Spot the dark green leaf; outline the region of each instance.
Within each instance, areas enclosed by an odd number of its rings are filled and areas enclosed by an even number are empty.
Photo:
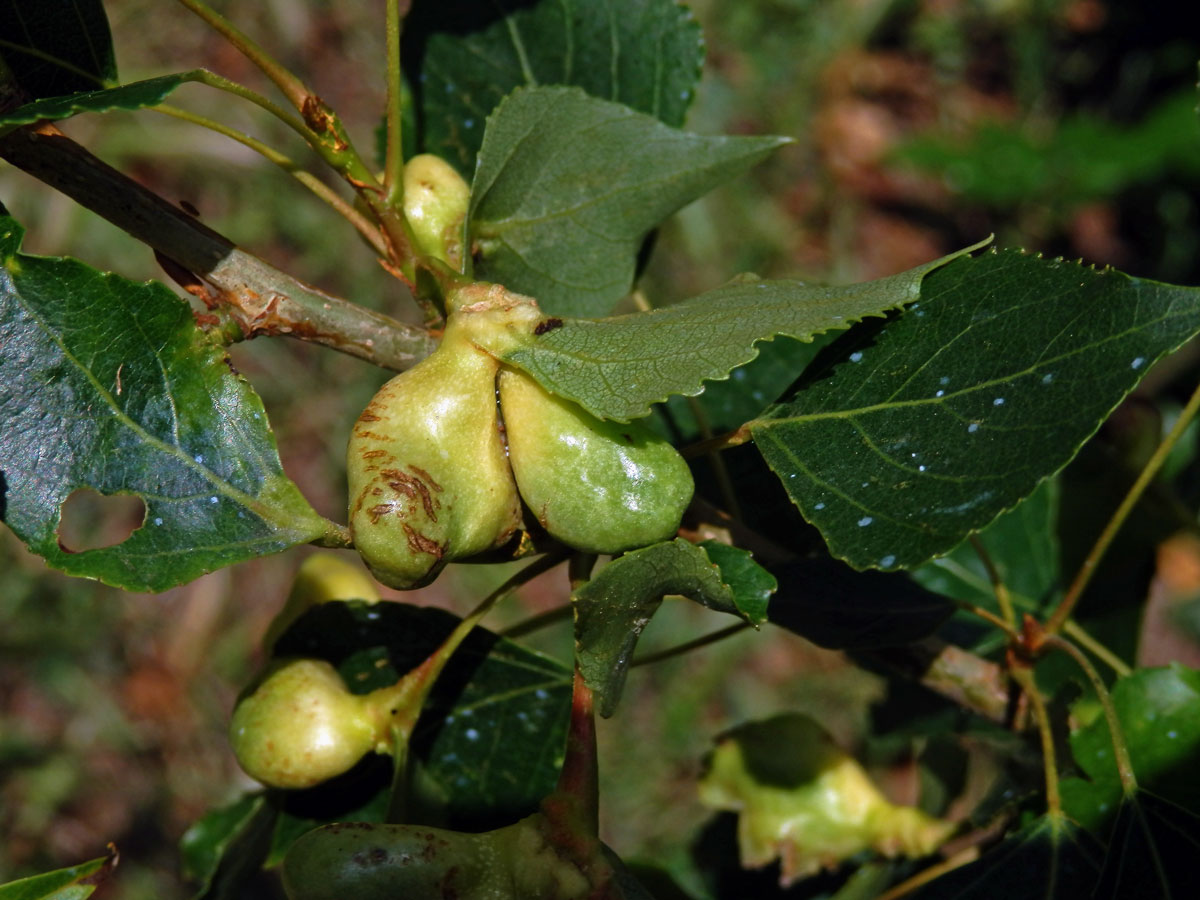
[[[61,120],[84,112],[102,112],[114,109],[132,110],[159,104],[181,84],[191,80],[192,73],[181,73],[173,75],[162,76],[113,88],[88,91],[38,100],[20,107],[8,113],[0,114],[0,125],[15,125],[31,123],[43,120]]]
[[[1033,491],[1038,483],[1061,468],[1156,360],[1200,331],[1200,291],[1008,251],[955,261],[925,278],[920,301],[881,328],[874,345],[855,350],[825,377],[773,408],[751,428],[755,442],[806,518],[820,529],[833,553],[858,568],[911,568],[947,551]]]
[[[1200,895],[1200,872],[1196,864],[1200,848],[1200,818],[1164,799],[1140,790],[1122,804],[1113,829],[1098,886],[1092,896],[1096,900],[1122,900],[1139,897],[1185,900]]]
[[[625,421],[647,415],[651,405],[673,394],[695,395],[702,391],[704,380],[728,378],[730,371],[756,358],[758,342],[782,334],[805,341],[820,333],[844,329],[868,316],[877,316],[919,299],[923,277],[980,244],[900,274],[857,285],[841,287],[810,286],[798,281],[757,281],[741,279],[678,304],[646,312],[595,320],[571,319],[507,354],[504,360],[525,370],[555,394],[574,400],[599,417]]]
[[[94,89],[116,80],[117,74],[109,26],[101,0],[0,0],[0,56],[25,94],[32,99],[56,96]]]
[[[229,894],[229,889],[262,867],[268,837],[278,812],[263,793],[247,794],[230,805],[213,810],[192,825],[180,840],[183,877],[198,883],[195,900],[237,895],[236,890]]]
[[[412,750],[422,769],[416,787],[424,802],[463,827],[490,827],[532,812],[539,801],[553,789],[565,749],[565,731],[571,696],[571,672],[558,662],[477,627],[458,650],[438,680],[414,733]],[[389,684],[425,660],[454,628],[458,618],[441,610],[396,603],[333,603],[311,609],[278,640],[276,655],[322,658],[336,665],[352,691],[363,693]],[[347,817],[347,808],[314,811],[319,803],[291,803],[284,814],[316,824]],[[354,810],[371,806],[371,791],[359,788]],[[391,786],[385,771],[373,790],[385,793]],[[275,857],[285,850],[277,835]],[[330,796],[330,801],[347,802],[346,796]],[[281,834],[294,831],[283,821]],[[386,803],[373,806],[382,815]]]
[[[0,900],[86,900],[111,873],[116,864],[117,859],[114,851],[110,856],[0,885]]]
[[[1089,897],[1099,872],[1103,851],[1088,834],[1065,820],[1044,816],[1009,836],[998,846],[988,851],[978,860],[936,879],[909,896],[914,900],[1073,900]]]
[[[638,249],[647,233],[676,210],[759,162],[787,140],[773,137],[703,137],[682,132],[620,104],[591,97],[578,88],[521,88],[504,100],[489,117],[472,187],[470,228],[480,252],[476,275],[537,298],[544,311],[553,315],[604,315],[632,286]]]
[[[1013,509],[1003,514],[979,533],[979,540],[1006,587],[1015,609],[1035,614],[1058,587],[1059,572],[1057,526],[1058,504],[1058,480],[1048,479]],[[979,553],[969,543],[963,543],[950,553],[914,570],[911,576],[929,590],[996,611],[995,591]]]
[[[767,621],[767,609],[770,598],[779,586],[774,576],[755,562],[750,552],[715,540],[706,540],[699,544],[709,558],[719,569],[721,581],[731,589],[735,607],[747,621],[757,627]]]
[[[859,572],[834,559],[819,557],[774,567],[773,571],[779,580],[780,590],[770,604],[769,617],[773,623],[796,633],[821,646],[839,649],[874,649],[908,644],[934,632],[956,609],[952,602],[925,589],[905,575],[897,573]]]
[[[1135,776],[1141,786],[1169,797],[1188,810],[1200,811],[1200,781],[1195,764],[1200,755],[1200,671],[1177,664],[1166,668],[1142,669],[1119,679],[1112,688],[1112,697],[1126,742]],[[1072,818],[1088,828],[1097,829],[1116,812],[1121,802],[1121,786],[1113,757],[1112,742],[1104,716],[1099,717],[1071,735],[1071,748],[1077,763],[1088,778],[1067,778],[1061,782],[1064,808]]]
[[[261,401],[245,381],[231,372],[222,352],[196,328],[189,307],[159,283],[137,284],[69,259],[28,256],[17,252],[23,231],[12,219],[0,219],[0,433],[1,518],[35,552],[63,571],[134,590],[162,590],[223,566],[311,541],[325,532],[326,526],[283,473]],[[142,525],[121,544],[73,553],[60,546],[57,534],[63,501],[77,488],[138,497],[146,504]]]
[[[738,594],[725,580],[724,565],[731,565],[730,580],[744,583],[740,590],[753,595],[754,615],[760,615],[759,604],[769,590],[765,571],[747,580],[746,574],[758,568],[745,554],[716,551],[714,560],[700,546],[678,539],[623,554],[603,568],[598,575],[576,592],[574,599],[577,664],[587,684],[595,692],[599,714],[608,717],[615,711],[638,638],[667,594],[680,594],[715,610],[748,617],[737,605]]]
[[[662,426],[661,432],[676,442],[689,442],[708,436],[734,430],[762,413],[769,405],[777,400],[807,366],[816,354],[835,333],[829,332],[808,342],[782,337],[760,342],[754,346],[758,353],[752,361],[733,370],[727,379],[707,381],[698,397],[671,396],[664,405],[656,407],[653,415],[666,417],[670,424]],[[702,416],[707,433],[696,415]]]
[[[405,24],[403,60],[412,82],[418,85],[423,148],[449,159],[468,177],[473,171],[487,116],[515,87],[542,85],[574,85],[601,99],[622,103],[676,127],[681,126],[700,74],[704,46],[700,28],[687,8],[672,0],[487,0],[418,1]]]

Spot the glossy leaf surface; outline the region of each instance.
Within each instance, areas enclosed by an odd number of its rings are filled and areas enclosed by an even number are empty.
[[[0,446],[0,472],[5,483],[0,518],[54,568],[132,590],[163,590],[212,570],[313,540],[327,527],[283,472],[262,402],[246,381],[231,371],[221,350],[195,326],[190,308],[159,283],[137,284],[70,259],[27,256],[18,252],[23,231],[12,219],[0,219],[0,426],[6,438]],[[116,546],[72,552],[61,547],[57,533],[63,501],[77,488],[138,497],[146,507],[141,527]]]
[[[1187,810],[1200,811],[1200,779],[1195,770],[1195,762],[1200,756],[1200,671],[1176,664],[1165,668],[1141,669],[1120,679],[1112,686],[1112,697],[1139,785],[1168,797]],[[1123,799],[1106,720],[1099,715],[1090,724],[1071,735],[1071,749],[1086,778],[1067,778],[1061,784],[1065,810],[1077,821],[1090,828],[1099,829],[1115,814]]]
[[[858,568],[909,568],[947,551],[1033,491],[1037,484],[1063,466],[1154,362],[1200,330],[1200,291],[1006,251],[955,261],[925,278],[920,301],[883,327],[871,342],[854,348],[822,378],[771,409],[751,427],[754,440],[805,518],[819,528],[833,553]]]

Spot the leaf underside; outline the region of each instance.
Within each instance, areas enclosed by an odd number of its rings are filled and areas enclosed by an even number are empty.
[[[815,286],[796,281],[762,281],[742,279],[674,305],[646,312],[601,319],[572,319],[505,355],[505,361],[526,371],[551,392],[575,401],[598,417],[626,421],[649,414],[651,405],[674,394],[697,395],[704,389],[704,381],[727,378],[731,371],[758,356],[757,342],[782,334],[807,342],[820,333],[845,329],[868,316],[878,316],[919,299],[922,280],[933,270],[983,245],[979,244],[900,274],[861,284],[839,287]]]
[[[592,97],[575,87],[521,88],[508,96],[489,117],[473,180],[469,219],[472,240],[479,250],[475,276],[537,298],[543,310],[550,315],[604,315],[631,289],[637,254],[645,235],[675,211],[764,159],[788,139],[769,137],[706,137],[679,131],[624,105]]]

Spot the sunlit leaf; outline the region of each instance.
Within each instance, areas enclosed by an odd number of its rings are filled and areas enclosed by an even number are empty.
[[[854,348],[829,373],[771,409],[751,427],[754,440],[805,518],[819,528],[833,553],[858,568],[908,568],[948,551],[1032,492],[1038,483],[1064,466],[1155,361],[1200,331],[1200,290],[1157,283],[1074,264],[1006,251],[955,261],[925,277],[919,301],[882,327],[873,342]]]
[[[698,395],[705,380],[728,378],[730,371],[755,359],[758,342],[780,334],[807,341],[821,332],[842,330],[868,316],[880,316],[919,298],[922,280],[933,270],[976,247],[971,247],[900,274],[860,284],[840,287],[815,286],[796,281],[761,281],[742,279],[674,305],[644,312],[596,320],[571,319],[507,354],[504,360],[527,371],[551,392],[574,400],[599,417],[625,421],[649,414],[650,405],[673,394]]]
[[[621,104],[591,97],[577,88],[523,88],[508,96],[489,117],[472,187],[470,229],[479,251],[476,275],[537,299],[545,312],[554,315],[604,315],[632,287],[637,251],[645,235],[673,212],[764,159],[788,139],[769,137],[706,137],[679,131]]]
[[[12,219],[0,218],[0,432],[0,477],[4,481],[0,517],[35,552],[57,569],[132,590],[164,590],[217,568],[291,547],[325,534],[327,525],[283,472],[262,402],[246,381],[231,371],[222,351],[195,326],[189,306],[159,283],[137,284],[70,259],[29,256],[18,252],[23,231]],[[141,527],[116,546],[72,552],[61,546],[57,533],[63,501],[77,488],[138,497],[146,507]]]

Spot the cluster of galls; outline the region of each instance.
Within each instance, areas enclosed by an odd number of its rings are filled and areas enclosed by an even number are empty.
[[[520,543],[519,534],[535,526],[574,550],[611,555],[673,537],[694,490],[689,468],[672,446],[641,425],[610,422],[592,416],[576,404],[550,394],[526,374],[501,362],[498,355],[560,323],[543,315],[534,301],[491,284],[473,283],[447,297],[448,318],[440,345],[428,358],[384,384],[356,421],[348,446],[349,526],[357,550],[378,581],[399,590],[430,583],[446,564]],[[270,787],[307,788],[348,771],[365,753],[391,751],[391,708],[401,700],[402,685],[355,696],[329,663],[308,659],[278,660],[236,706],[231,732],[235,753],[246,772]],[[456,171],[434,156],[411,159],[405,169],[405,213],[420,251],[460,270],[469,190]],[[302,569],[291,599],[277,623],[274,637],[308,605],[334,599],[379,599],[368,579],[329,557],[313,557]]]
[[[523,503],[545,532],[573,549],[594,553],[617,553],[672,537],[693,494],[689,468],[672,446],[637,423],[623,424],[597,419],[574,403],[548,393],[525,373],[501,363],[495,352],[532,339],[558,322],[543,315],[534,300],[493,285],[475,283],[450,294],[448,320],[439,348],[425,360],[386,383],[359,417],[348,446],[349,524],[356,548],[380,582],[402,590],[428,584],[447,562],[466,559],[507,545],[525,525]],[[422,175],[406,198],[406,212],[420,248],[457,266],[467,194],[459,175],[435,157],[418,157],[408,164]]]

